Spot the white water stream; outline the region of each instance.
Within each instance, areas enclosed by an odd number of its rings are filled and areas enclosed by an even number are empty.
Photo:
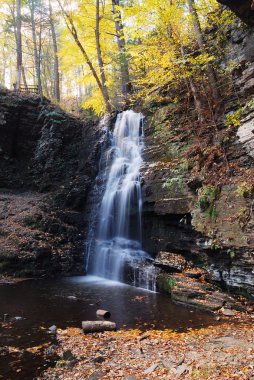
[[[142,199],[140,177],[140,168],[142,164],[143,134],[143,115],[129,110],[118,115],[113,133],[111,136],[111,143],[106,153],[106,163],[103,176],[107,178],[105,191],[98,212],[98,223],[95,233],[89,234],[93,237],[94,243],[93,253],[88,252],[89,259],[88,266],[88,273],[105,278],[122,282],[126,280],[134,285],[146,288],[151,290],[155,290],[155,274],[152,266],[149,262],[150,256],[142,250],[141,241]]]

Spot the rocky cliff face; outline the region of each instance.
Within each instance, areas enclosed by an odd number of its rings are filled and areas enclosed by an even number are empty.
[[[167,279],[159,280],[160,288],[169,290],[168,283],[175,286],[179,285],[179,277],[203,278],[214,284],[218,284],[223,288],[254,297],[254,276],[253,272],[254,256],[254,217],[253,212],[254,202],[253,197],[254,159],[254,104],[253,100],[254,88],[254,49],[250,42],[254,33],[248,30],[238,36],[232,30],[228,41],[229,51],[235,50],[234,57],[227,54],[229,60],[234,59],[238,67],[233,73],[234,79],[241,102],[228,101],[226,117],[217,130],[208,135],[201,135],[201,143],[198,145],[193,133],[183,126],[181,116],[172,103],[148,112],[146,131],[146,148],[144,153],[143,182],[144,217],[143,234],[144,248],[157,258],[155,264],[161,268]],[[186,260],[186,265],[180,269],[175,267],[174,255],[178,255],[178,260]],[[234,123],[231,118],[237,118]],[[171,290],[171,296],[175,292]]]
[[[236,13],[236,15],[240,18],[247,24],[251,26],[254,26],[254,5],[253,0],[240,0],[242,1],[236,0],[218,0],[218,2],[229,7],[232,11]]]
[[[29,96],[19,96],[6,91],[1,91],[0,96],[0,205],[1,212],[0,229],[0,273],[23,275],[53,275],[57,273],[79,273],[83,270],[84,238],[85,223],[83,213],[88,191],[96,174],[98,161],[100,138],[100,132],[93,122],[84,122],[63,112],[60,108],[51,105],[48,101]]]

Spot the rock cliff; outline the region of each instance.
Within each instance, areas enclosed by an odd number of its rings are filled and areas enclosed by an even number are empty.
[[[38,97],[13,94],[7,91],[1,90],[0,99],[0,205],[1,212],[0,229],[0,273],[22,276],[47,276],[59,273],[79,273],[83,272],[84,236],[85,223],[83,213],[88,191],[96,173],[97,169],[99,150],[100,132],[94,122],[84,122],[75,117],[68,115],[61,109]]]
[[[253,38],[253,31],[248,29],[240,34],[232,29],[229,34],[227,60],[234,60],[238,66],[233,73],[238,95],[238,102],[231,98],[226,101],[226,116],[221,121],[218,129],[208,132],[201,131],[197,140],[190,124],[186,127],[183,112],[173,103],[144,111],[147,113],[145,161],[142,172],[143,182],[144,216],[143,234],[144,248],[154,256],[158,256],[155,265],[161,267],[167,279],[166,283],[174,286],[165,285],[165,280],[159,279],[159,286],[174,295],[173,288],[179,284],[179,275],[184,276],[186,282],[186,278],[201,278],[213,284],[219,284],[222,288],[254,297],[254,276],[253,272],[254,256],[254,217],[253,212],[254,202],[253,198],[254,192],[254,103],[253,99],[254,89],[254,47],[250,42]],[[172,261],[173,255],[179,255],[178,260],[185,260],[187,265],[179,270]],[[234,56],[229,54],[234,50]]]
[[[242,19],[245,23],[251,26],[254,26],[254,4],[253,0],[240,0],[242,1],[234,0],[218,0],[218,2],[229,7],[232,11],[236,13],[236,15]]]

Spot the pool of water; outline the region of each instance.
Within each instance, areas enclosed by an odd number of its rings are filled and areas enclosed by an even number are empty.
[[[214,317],[194,310],[173,304],[168,296],[143,290],[123,284],[90,276],[79,276],[53,280],[41,280],[27,281],[10,285],[0,285],[0,319],[2,323],[4,314],[9,314],[10,322],[1,326],[0,346],[13,346],[19,350],[16,356],[15,351],[7,355],[0,355],[0,379],[33,379],[41,369],[41,365],[47,366],[51,364],[50,360],[41,364],[39,356],[33,357],[31,353],[27,352],[27,348],[39,345],[52,339],[47,331],[50,326],[55,325],[61,329],[69,326],[80,327],[83,320],[96,320],[96,312],[97,308],[109,310],[111,314],[111,320],[116,322],[118,328],[139,328],[144,330],[148,328],[159,329],[170,328],[176,330],[184,330],[188,328],[197,328],[216,323]]]

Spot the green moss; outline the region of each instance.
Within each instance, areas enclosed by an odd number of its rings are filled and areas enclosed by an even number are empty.
[[[241,118],[243,110],[243,108],[241,108],[237,110],[238,111],[228,113],[226,116],[226,123],[228,128],[235,127],[236,127],[240,126],[241,122]]]
[[[168,278],[167,283],[169,289],[171,290],[177,285],[177,281],[173,278]]]
[[[237,109],[237,110],[233,112],[229,112],[226,116],[226,124],[228,128],[240,126],[242,117],[247,114],[254,109],[254,97],[252,97],[244,106]]]
[[[66,366],[66,361],[62,359],[61,359],[57,361],[55,366],[57,367],[55,368],[61,368]]]
[[[229,249],[228,248],[227,253],[231,259],[235,258],[235,251],[231,249]]]
[[[185,160],[179,165],[182,171],[183,170],[185,172],[187,172],[190,168],[190,164],[188,160]]]
[[[164,275],[166,274],[158,276],[158,281],[157,279],[158,285],[158,287],[161,291],[166,292],[171,294],[172,289],[177,285],[177,282],[175,278],[169,275]]]
[[[220,247],[217,240],[215,239],[213,239],[211,244],[211,248],[214,252],[215,251],[220,249]]]
[[[168,178],[162,186],[163,188],[167,189],[170,195],[175,195],[175,193],[178,193],[178,195],[182,193],[184,189],[184,173],[186,168],[186,164],[184,161],[183,166],[179,165],[180,166],[176,169],[172,169],[170,173],[171,176]]]
[[[193,370],[191,375],[191,379],[194,380],[206,380],[210,378],[210,377],[213,373],[213,368],[207,365],[208,366],[206,366],[196,369]]]
[[[209,185],[199,189],[198,194],[198,207],[202,210],[200,211],[204,212],[207,217],[212,219],[214,221],[216,220],[217,216],[216,208],[215,203],[217,197],[220,191],[220,189],[219,188],[214,186]]]
[[[253,185],[249,184],[245,182],[241,183],[243,184],[238,185],[235,192],[238,197],[242,197],[247,198],[252,196],[253,194]]]
[[[165,183],[163,184],[163,188],[167,189],[170,194],[178,192],[178,193],[181,192],[182,188],[183,188],[183,184],[184,184],[182,176],[178,176],[180,177],[175,177],[167,179]]]

